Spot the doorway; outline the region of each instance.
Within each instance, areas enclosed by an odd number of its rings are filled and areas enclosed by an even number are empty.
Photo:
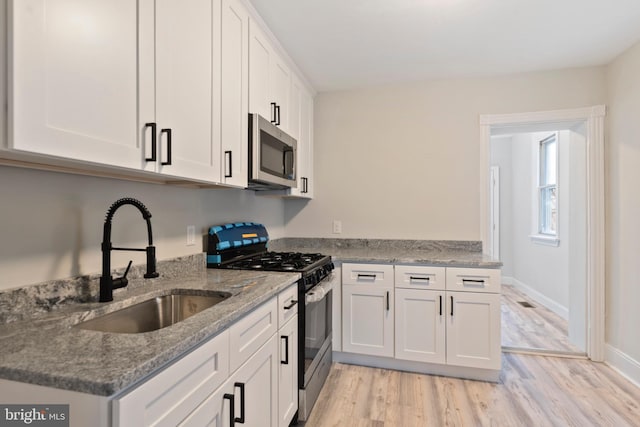
[[[493,247],[492,212],[490,169],[491,165],[491,137],[497,135],[517,132],[548,132],[555,129],[565,130],[582,126],[584,130],[586,150],[585,156],[586,182],[584,182],[586,199],[586,226],[585,245],[586,259],[585,278],[586,284],[585,307],[586,327],[585,348],[587,356],[594,361],[602,361],[604,357],[604,156],[604,126],[605,106],[595,106],[588,108],[540,112],[497,115],[484,115],[480,116],[481,140],[480,160],[481,164],[481,235],[484,253],[492,254]],[[500,254],[503,258],[506,250],[501,246]]]
[[[495,248],[502,248],[499,258],[502,262],[502,345],[504,350],[548,352],[585,356],[586,352],[586,134],[584,123],[566,123],[561,129],[555,124],[549,125],[549,130],[533,132],[522,132],[517,128],[510,129],[509,133],[496,129],[491,136],[491,183],[493,248],[491,254],[497,255]]]

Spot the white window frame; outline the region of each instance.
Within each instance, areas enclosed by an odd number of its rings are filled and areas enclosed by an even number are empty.
[[[536,145],[537,153],[537,161],[535,170],[536,176],[535,182],[536,182],[533,211],[533,233],[529,236],[534,243],[551,246],[559,246],[560,240],[559,238],[560,234],[560,177],[559,163],[560,151],[560,136],[559,132],[555,132],[538,140]],[[542,203],[541,192],[543,188],[541,184],[543,161],[543,145],[553,138],[555,139],[556,147],[556,160],[555,164],[556,174],[556,181],[555,185],[556,191],[556,227],[555,234],[546,233],[542,232],[542,218],[541,214],[542,210]]]

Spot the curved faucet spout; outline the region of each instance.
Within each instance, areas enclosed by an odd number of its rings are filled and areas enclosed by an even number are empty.
[[[111,268],[110,255],[112,250],[133,251],[145,251],[147,256],[147,271],[144,275],[145,278],[154,278],[160,276],[156,271],[156,265],[155,248],[153,245],[152,228],[150,219],[152,215],[143,203],[136,199],[132,198],[122,198],[113,203],[108,210],[106,216],[103,231],[103,241],[101,247],[103,256],[102,263],[102,275],[100,279],[100,302],[105,302],[113,300],[113,289],[119,288],[127,286],[128,282],[126,277],[129,267],[122,278],[113,279],[110,272]],[[126,205],[131,205],[136,207],[141,213],[147,224],[148,240],[148,246],[145,248],[117,248],[112,246],[111,241],[111,229],[113,217],[115,213],[120,207]]]

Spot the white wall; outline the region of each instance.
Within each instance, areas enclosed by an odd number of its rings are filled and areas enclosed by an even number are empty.
[[[101,244],[105,214],[112,203],[122,197],[136,197],[147,206],[152,214],[153,237],[159,260],[203,251],[202,241],[198,238],[195,246],[186,246],[186,225],[196,225],[197,234],[204,235],[209,226],[232,221],[253,221],[265,223],[272,238],[282,237],[284,233],[284,202],[280,199],[255,196],[253,191],[233,190],[201,190],[63,174],[0,166],[0,289],[4,289],[82,274],[101,272]],[[145,247],[147,238],[145,222],[135,208],[124,205],[114,216],[112,241],[115,246]],[[113,252],[113,268],[124,267],[130,258],[136,263],[145,263],[144,253]]]
[[[638,330],[640,323],[640,123],[640,42],[620,56],[607,68],[606,78],[608,103],[606,154],[606,231],[607,235],[606,260],[606,341],[616,350],[635,360],[636,381],[640,382],[640,341]]]
[[[513,277],[513,249],[512,245],[513,237],[512,221],[513,213],[512,188],[513,175],[512,160],[512,135],[503,135],[491,137],[491,166],[499,166],[500,174],[500,186],[499,190],[500,194],[500,228],[500,259],[503,263],[502,272],[502,277]]]
[[[359,90],[322,93],[315,98],[315,199],[309,202],[288,202],[285,209],[287,235],[305,237],[352,237],[480,240],[479,175],[479,115],[581,107],[604,103],[604,68],[598,67],[488,78],[442,80]],[[343,234],[332,235],[332,222],[335,218],[343,221]]]

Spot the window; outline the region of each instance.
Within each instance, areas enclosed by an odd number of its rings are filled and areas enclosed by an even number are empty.
[[[558,170],[558,142],[557,132],[539,142],[539,168],[538,191],[538,233],[543,236],[557,238],[558,232],[558,188],[557,184]]]

